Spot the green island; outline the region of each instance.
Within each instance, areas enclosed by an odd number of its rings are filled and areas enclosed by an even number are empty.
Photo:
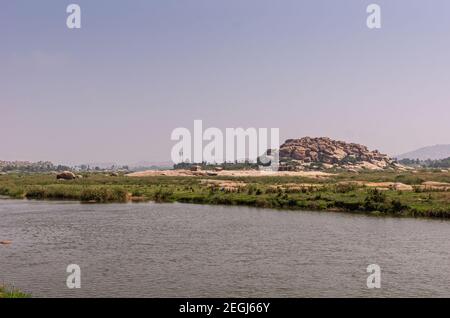
[[[104,173],[86,172],[78,178],[71,180],[57,180],[54,174],[48,173],[22,174],[21,173],[0,175],[0,195],[18,199],[57,200],[74,200],[87,203],[136,202],[152,201],[157,202],[177,202],[203,204],[240,205],[267,208],[297,210],[334,211],[394,216],[450,218],[450,175],[447,171],[427,169],[412,171],[362,171],[358,172],[338,171],[331,171],[323,175],[292,176],[288,175],[261,176],[199,175],[169,175],[131,176],[123,174],[108,175]]]

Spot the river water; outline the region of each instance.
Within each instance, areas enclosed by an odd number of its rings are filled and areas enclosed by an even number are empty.
[[[151,203],[94,205],[64,202],[0,200],[0,240],[12,240],[12,245],[0,245],[0,283],[12,284],[36,297],[352,297],[450,297],[450,221],[373,217],[341,213],[284,211],[243,207]],[[78,264],[81,269],[81,289],[69,289],[66,285],[67,274],[66,269],[69,264]],[[369,264],[378,264],[381,268],[381,289],[368,289],[366,283],[369,274],[366,270]]]

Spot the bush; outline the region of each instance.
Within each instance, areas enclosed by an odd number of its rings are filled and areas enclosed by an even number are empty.
[[[395,199],[391,201],[390,206],[390,212],[399,213],[403,211],[406,207],[406,206],[402,204],[399,200]]]
[[[153,200],[156,202],[166,202],[170,201],[171,196],[173,195],[173,191],[165,189],[159,188],[153,195]],[[193,188],[192,191],[193,193]]]
[[[113,202],[126,202],[128,199],[128,193],[125,189],[121,188],[99,187],[90,187],[83,190],[81,194],[80,200],[83,202],[96,202],[100,203]]]
[[[378,203],[382,203],[386,201],[386,194],[382,191],[376,188],[374,189],[370,189],[368,192],[368,196],[366,197],[366,201],[367,200]]]
[[[386,200],[386,194],[379,190],[375,188],[376,189],[370,189],[364,201],[363,206],[364,210],[367,211],[385,211],[386,209],[385,204],[384,204]]]

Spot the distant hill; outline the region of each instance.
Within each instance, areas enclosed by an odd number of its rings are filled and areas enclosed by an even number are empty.
[[[403,159],[411,159],[428,160],[426,159],[436,160],[448,158],[450,157],[450,144],[442,144],[440,145],[428,146],[409,152],[396,156],[395,157],[400,160]]]
[[[370,151],[366,146],[354,143],[349,143],[342,141],[334,140],[327,137],[320,137],[314,138],[308,137],[304,137],[299,139],[288,139],[281,146],[279,151],[280,161],[280,170],[295,170],[310,169],[333,168],[341,168],[351,170],[369,169],[378,170],[397,167],[394,161],[386,155],[381,153],[376,150]]]

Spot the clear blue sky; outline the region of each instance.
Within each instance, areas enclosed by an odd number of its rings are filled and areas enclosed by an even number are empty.
[[[196,0],[120,1],[2,0],[0,6],[0,160],[49,160],[60,163],[162,161],[170,159],[170,134],[175,127],[192,128],[194,119],[202,119],[205,127],[279,127],[281,139],[307,136],[323,136],[361,143],[389,154],[401,153],[421,146],[450,142],[450,0],[423,1],[413,0],[382,1],[254,0]],[[366,6],[376,2],[382,6],[382,30],[369,30],[366,26]],[[66,5],[76,3],[82,7],[82,30],[69,30],[66,26]]]

